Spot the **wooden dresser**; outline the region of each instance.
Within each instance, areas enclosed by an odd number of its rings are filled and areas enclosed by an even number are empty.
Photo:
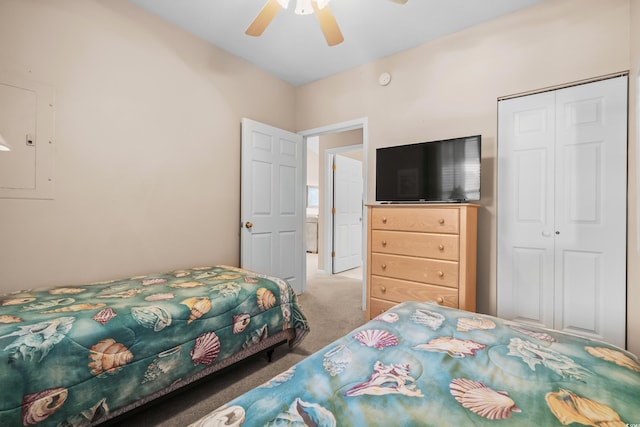
[[[475,312],[476,302],[476,245],[478,205],[470,204],[369,204],[368,209],[367,286],[366,318],[370,320],[398,303],[409,300],[434,301],[439,304]]]

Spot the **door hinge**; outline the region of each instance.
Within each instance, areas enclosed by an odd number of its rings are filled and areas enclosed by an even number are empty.
[[[336,207],[332,208],[331,212],[334,216],[336,213],[336,209],[334,208]]]
[[[336,170],[336,166],[334,163],[332,166],[332,170],[335,171]]]
[[[335,253],[335,251],[332,251],[331,256],[332,258],[336,256]]]

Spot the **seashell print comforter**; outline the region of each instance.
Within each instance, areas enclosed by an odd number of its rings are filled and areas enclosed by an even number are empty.
[[[22,291],[0,296],[0,426],[83,426],[101,422],[285,340],[293,347],[308,333],[308,325],[292,289],[284,280],[228,266],[213,266],[81,286]]]
[[[640,366],[635,355],[610,345],[563,333],[427,303],[405,302],[395,307],[319,351],[263,385],[248,392],[197,421],[192,427],[217,426],[387,426],[530,426],[541,427],[569,425],[618,426],[640,425]]]

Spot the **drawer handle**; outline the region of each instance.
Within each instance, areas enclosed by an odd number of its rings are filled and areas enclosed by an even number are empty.
[[[380,289],[382,293],[386,293],[386,289],[387,291],[386,287],[382,286],[381,287]]]
[[[383,247],[386,247],[387,245],[386,239],[385,241],[384,239],[381,243]]]
[[[442,278],[443,276],[444,278],[444,272],[442,271],[438,271],[438,276]]]
[[[438,304],[442,304],[444,301],[445,300],[441,297],[438,297],[436,300]]]
[[[442,225],[445,223],[445,219],[444,218],[440,218],[438,221],[439,224]]]
[[[387,218],[385,217],[382,218],[382,223],[385,224],[387,223]]]
[[[386,270],[387,266],[384,262],[382,265],[381,263],[381,268],[384,270]]]
[[[444,251],[444,245],[440,244],[438,247],[438,248],[440,251]]]

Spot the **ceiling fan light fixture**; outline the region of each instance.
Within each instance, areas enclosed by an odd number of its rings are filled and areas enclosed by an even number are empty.
[[[297,0],[295,11],[295,14],[300,15],[308,15],[313,13],[313,7],[311,3],[312,0]]]

